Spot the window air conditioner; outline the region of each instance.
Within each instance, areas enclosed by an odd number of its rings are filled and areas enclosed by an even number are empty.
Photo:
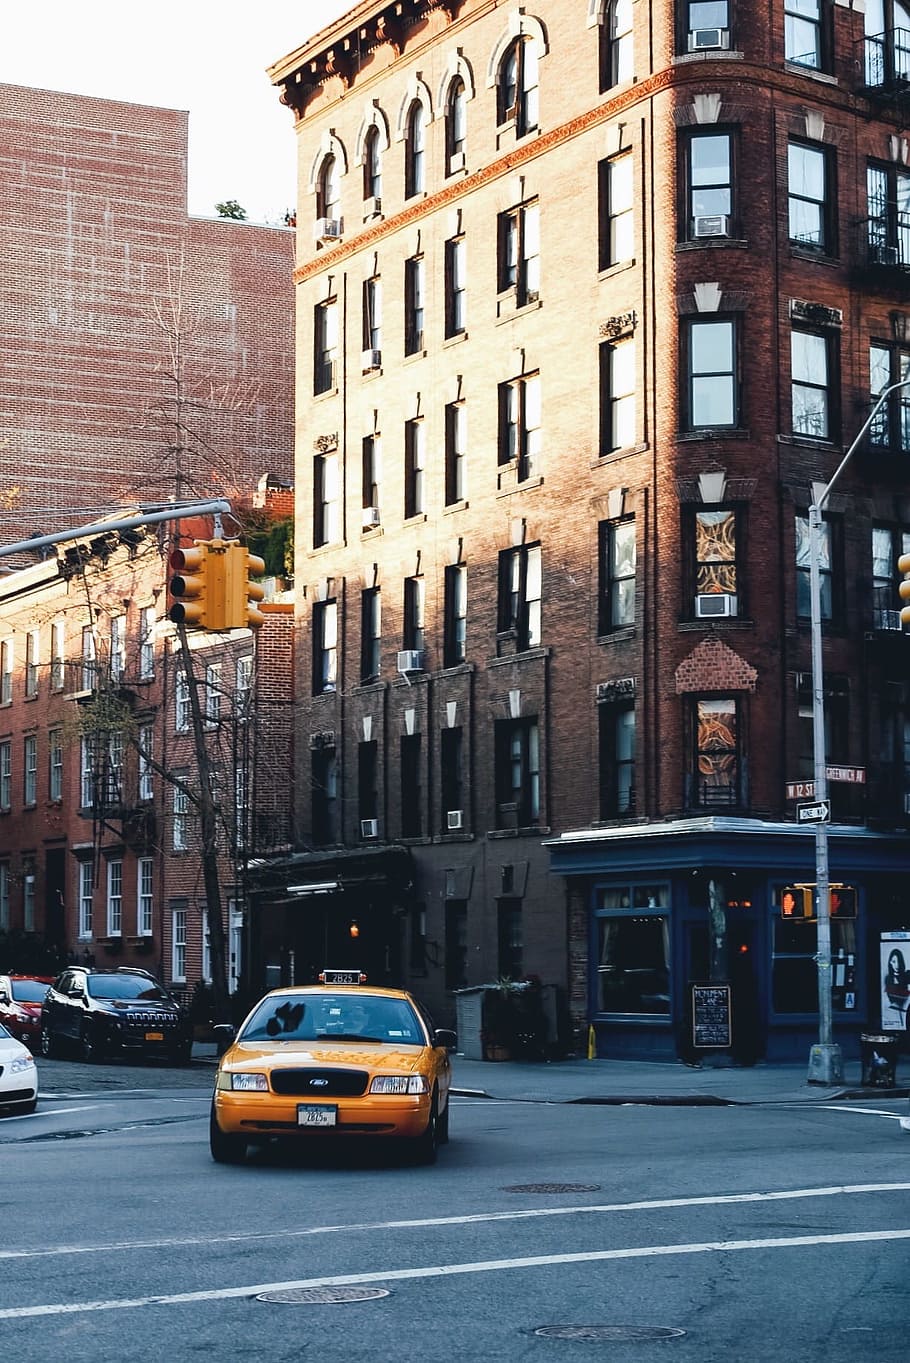
[[[696,216],[693,221],[693,232],[695,238],[717,237],[729,237],[729,216],[724,214],[715,215],[708,215]]]
[[[362,354],[362,370],[364,373],[381,368],[381,349],[365,350]]]
[[[877,609],[874,613],[874,623],[875,629],[885,631],[902,631],[901,611],[897,610]]]
[[[447,830],[452,831],[461,830],[463,825],[463,812],[460,810],[451,810],[447,812]]]
[[[879,242],[869,242],[870,263],[886,266],[895,266],[901,263],[897,246]]]
[[[380,214],[382,210],[382,201],[380,196],[372,196],[364,200],[364,218],[369,218]]]
[[[466,168],[466,155],[464,151],[458,151],[450,154],[449,161],[449,173]]]
[[[314,231],[316,241],[335,240],[340,239],[343,234],[343,219],[338,219],[321,218],[316,220]]]
[[[729,32],[726,28],[698,28],[689,32],[689,51],[692,52],[716,49],[729,49]]]
[[[735,616],[737,608],[737,599],[735,595],[724,593],[697,594],[695,603],[696,607],[695,613],[697,618],[714,618]]]
[[[380,525],[380,510],[377,506],[363,507],[362,514],[362,525],[364,530],[375,528]]]
[[[423,650],[417,649],[399,651],[397,655],[397,670],[401,673],[418,672],[424,669],[424,659]]]
[[[365,819],[360,821],[361,838],[366,839],[378,838],[378,820],[374,819]]]

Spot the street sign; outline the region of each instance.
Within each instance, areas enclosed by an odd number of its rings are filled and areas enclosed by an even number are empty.
[[[815,823],[828,822],[830,818],[830,805],[828,801],[821,801],[813,803],[801,803],[797,805],[797,823]]]
[[[866,769],[862,767],[853,767],[829,765],[826,768],[826,780],[832,782],[862,785],[866,783]],[[814,780],[786,783],[786,799],[813,799],[815,795],[815,784]]]

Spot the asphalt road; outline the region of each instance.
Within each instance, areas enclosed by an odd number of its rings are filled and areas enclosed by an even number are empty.
[[[212,1069],[127,1065],[88,1067],[61,1061],[42,1064],[42,1101],[37,1115],[0,1121],[0,1332],[4,1357],[21,1363],[189,1360],[209,1354],[220,1363],[297,1360],[451,1363],[453,1354],[466,1361],[587,1360],[777,1363],[787,1360],[906,1362],[910,1351],[910,1141],[896,1122],[907,1101],[756,1107],[608,1107],[454,1099],[451,1140],[434,1168],[418,1168],[380,1149],[257,1154],[240,1168],[213,1165],[206,1144]],[[313,1301],[299,1298],[353,1293],[367,1300]]]

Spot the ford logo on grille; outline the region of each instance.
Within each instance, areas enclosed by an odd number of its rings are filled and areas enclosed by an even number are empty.
[[[328,1079],[319,1077],[314,1077],[309,1080],[310,1087],[323,1087],[328,1086]]]

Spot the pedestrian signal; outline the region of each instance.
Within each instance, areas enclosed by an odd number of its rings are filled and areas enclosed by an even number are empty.
[[[857,914],[857,900],[855,887],[843,885],[835,885],[830,887],[829,894],[829,909],[830,917],[839,919],[856,918]]]
[[[781,917],[787,919],[804,919],[812,916],[812,891],[806,886],[786,886],[781,892]]]

